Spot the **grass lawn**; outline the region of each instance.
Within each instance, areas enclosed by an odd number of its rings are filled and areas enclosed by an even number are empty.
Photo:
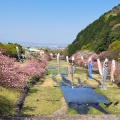
[[[95,89],[95,93],[96,92],[102,95],[107,97],[108,101],[112,103],[112,104],[107,107],[105,106],[107,105],[101,104],[101,105],[108,113],[113,114],[120,114],[120,94],[119,96],[120,92],[120,88],[119,88],[116,86],[112,87],[107,87],[107,90],[104,91],[100,88]],[[118,102],[119,102],[118,104],[114,104]]]
[[[45,86],[41,86],[38,84],[34,86],[31,90],[28,96],[25,101],[24,106],[22,110],[22,113],[25,114],[50,114],[54,112],[61,107],[61,92],[57,87]]]
[[[38,82],[30,91],[30,92],[27,97],[24,103],[23,109],[22,110],[22,114],[28,114],[26,115],[35,114],[50,114],[54,112],[60,108],[61,108],[62,104],[62,94],[59,88],[55,82],[54,83],[52,79],[51,78],[51,74],[48,75],[43,78],[44,80],[44,82],[42,84]]]
[[[14,114],[14,104],[17,99],[18,95],[19,97],[20,91],[16,90],[7,89],[0,86],[0,113],[1,115],[6,114]]]
[[[30,91],[30,92],[26,98],[22,111],[22,114],[28,114],[26,115],[35,114],[50,114],[54,113],[54,112],[62,107],[62,98],[63,96],[61,91],[59,87],[52,79],[52,74],[58,74],[57,65],[58,67],[57,62],[56,60],[51,60],[53,61],[49,61],[47,68],[48,68],[47,76],[46,74],[41,80],[45,82],[42,82],[42,85],[41,82],[39,82],[35,85],[34,86]],[[60,72],[63,72],[63,67],[68,67],[63,65],[66,63],[63,61],[60,62],[60,68],[61,66]]]

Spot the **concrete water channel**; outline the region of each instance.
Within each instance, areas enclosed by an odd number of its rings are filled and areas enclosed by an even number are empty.
[[[78,114],[88,114],[88,113],[90,109],[90,107],[92,107],[96,109],[105,114],[107,114],[109,113],[105,111],[99,104],[107,104],[109,103],[106,97],[100,95],[93,91],[95,90],[89,86],[85,84],[81,83],[81,82],[78,78],[78,83],[81,85],[77,86],[77,85],[72,83],[71,81],[66,79],[67,74],[66,73],[64,69],[65,74],[64,75],[62,71],[60,75],[61,77],[61,81],[63,82],[58,82],[55,78],[56,74],[53,74],[52,78],[54,82],[55,81],[59,86],[59,87],[61,90],[63,94],[64,98],[67,103],[69,108],[76,110]],[[52,69],[56,69],[54,68],[56,67],[52,68]]]

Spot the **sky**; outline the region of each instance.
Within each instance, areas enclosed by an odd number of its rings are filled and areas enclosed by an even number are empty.
[[[78,33],[86,27],[97,19],[106,12],[107,12],[119,4],[120,4],[120,0],[0,0],[0,42],[5,43],[3,42],[22,43],[26,43],[47,44],[71,44],[75,39]]]

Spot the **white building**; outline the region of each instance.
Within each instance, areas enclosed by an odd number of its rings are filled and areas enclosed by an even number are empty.
[[[44,51],[43,50],[39,50],[34,48],[27,47],[26,49],[25,47],[25,58],[32,59],[35,54],[38,55],[42,55],[40,56],[44,55]]]

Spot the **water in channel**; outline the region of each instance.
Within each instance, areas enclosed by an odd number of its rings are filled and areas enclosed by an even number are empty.
[[[104,110],[99,104],[101,103],[105,104],[109,104],[109,103],[106,97],[103,96],[98,94],[95,91],[94,93],[94,89],[89,86],[85,84],[81,83],[81,82],[78,78],[78,82],[79,86],[78,86],[75,84],[74,84],[70,81],[66,79],[67,73],[68,72],[64,69],[60,71],[61,74],[60,74],[62,81],[63,82],[58,82],[55,78],[56,74],[53,74],[52,78],[54,82],[55,81],[58,84],[63,94],[65,100],[68,104],[69,108],[76,110],[78,114],[88,114],[88,113],[90,109],[90,107],[92,107],[100,111],[105,114],[110,114]],[[52,68],[50,67],[49,66],[48,70],[54,69],[52,70],[57,70],[57,68],[52,66]]]
[[[108,101],[106,97],[100,95],[95,92],[94,91],[92,88],[86,85],[81,83],[81,86],[78,86],[71,83],[72,82],[68,80],[64,77],[67,76],[63,74],[61,75],[62,81],[63,82],[57,82],[57,79],[56,81],[53,74],[53,80],[59,84],[60,89],[61,89],[66,102],[68,103],[69,108],[76,110],[78,114],[88,114],[88,113],[90,109],[90,107],[92,107],[100,111],[105,114],[108,114],[108,112],[107,112],[99,105],[100,103],[107,104],[108,104]],[[80,82],[79,80],[78,82]]]

